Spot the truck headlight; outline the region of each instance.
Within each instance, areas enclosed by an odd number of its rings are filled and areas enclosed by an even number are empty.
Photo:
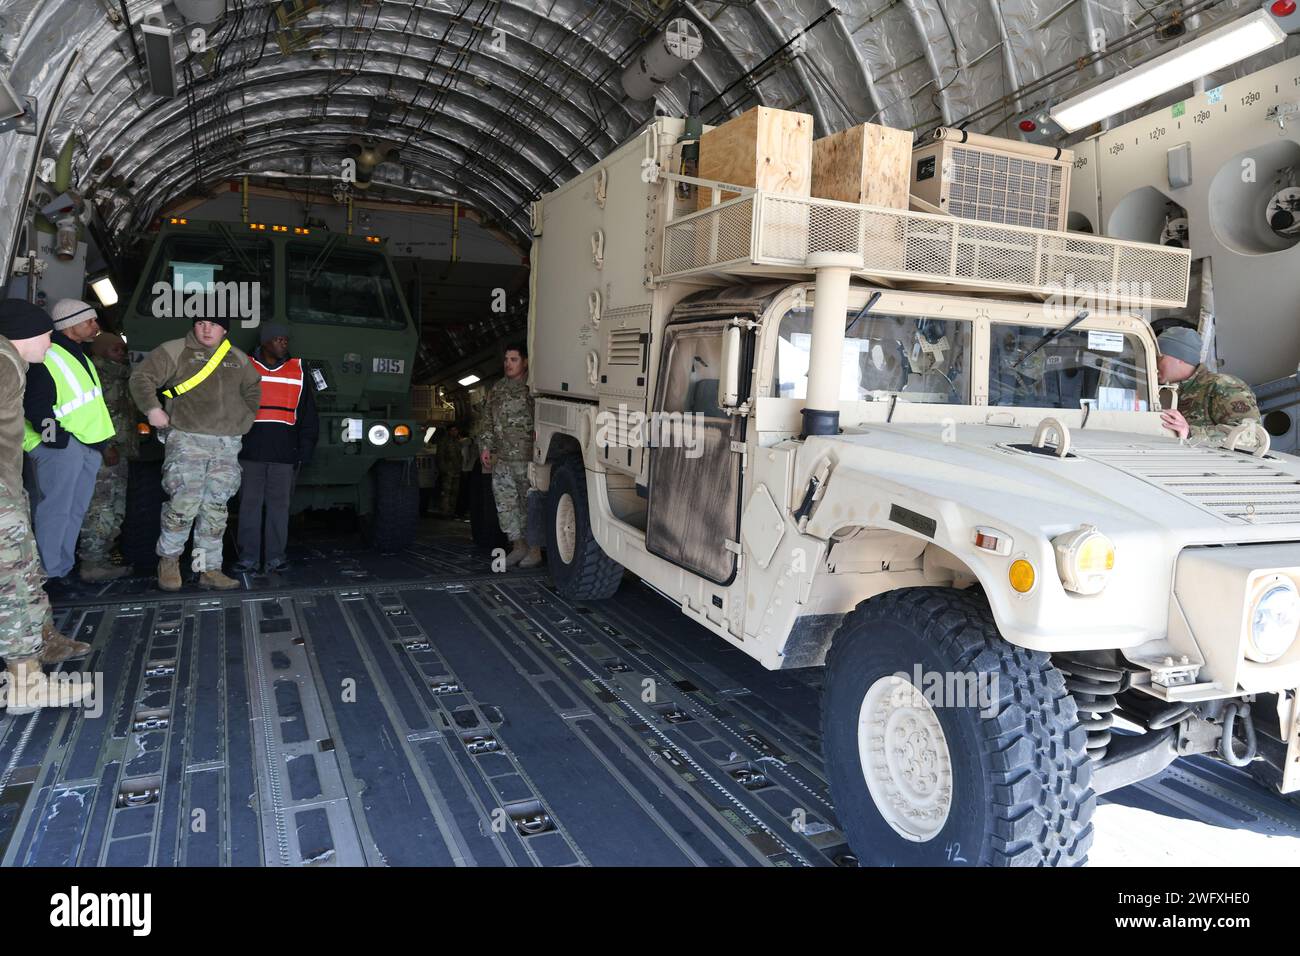
[[[1255,599],[1251,607],[1245,654],[1248,658],[1259,663],[1269,663],[1283,656],[1293,645],[1300,630],[1300,596],[1295,585],[1288,579],[1279,577],[1264,587]]]
[[[390,439],[390,432],[388,427],[383,424],[375,424],[370,427],[368,434],[369,441],[374,445],[379,446],[384,445]]]
[[[1085,526],[1052,539],[1060,579],[1064,588],[1075,593],[1086,595],[1099,593],[1103,589],[1114,566],[1115,552],[1113,543],[1092,525]]]
[[[411,437],[411,429],[406,424],[399,424],[393,428],[393,438],[396,444],[403,444],[409,441]]]

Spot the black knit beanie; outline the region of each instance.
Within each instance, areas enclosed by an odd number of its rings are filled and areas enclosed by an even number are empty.
[[[53,331],[53,322],[49,314],[42,309],[21,299],[9,298],[0,301],[0,334],[11,340],[19,340],[37,337],[45,333]]]
[[[229,317],[221,316],[198,316],[193,319],[192,324],[196,324],[201,321],[207,321],[221,326],[228,333],[230,329],[230,321]]]

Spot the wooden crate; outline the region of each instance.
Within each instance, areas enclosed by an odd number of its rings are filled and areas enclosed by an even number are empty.
[[[907,210],[909,203],[910,172],[913,138],[911,132],[873,124],[865,123],[819,139],[813,143],[811,193],[812,197]]]
[[[813,118],[807,114],[764,107],[757,107],[705,133],[700,138],[699,177],[772,192],[808,197],[811,187]],[[711,190],[700,189],[697,202],[700,209],[711,204]],[[736,195],[723,192],[722,202]]]

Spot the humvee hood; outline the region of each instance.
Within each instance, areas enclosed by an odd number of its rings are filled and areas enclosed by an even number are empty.
[[[1022,526],[1037,526],[1050,535],[1082,523],[1094,523],[1105,532],[1179,529],[1187,542],[1300,540],[1300,460],[1284,455],[1253,456],[1212,447],[1184,445],[1175,439],[1102,430],[1073,430],[1068,458],[1031,450],[1033,428],[984,425],[899,423],[867,426],[859,432],[821,439],[839,460],[837,467],[852,467],[934,499],[952,501],[995,518],[1000,514]]]

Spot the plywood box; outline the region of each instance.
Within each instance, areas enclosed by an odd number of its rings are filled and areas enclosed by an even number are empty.
[[[822,138],[813,142],[811,193],[813,197],[905,210],[908,206],[912,144],[912,132],[866,123]]]
[[[703,134],[700,139],[699,178],[721,181],[771,192],[808,197],[811,186],[813,118],[807,114],[764,107],[757,107]],[[712,199],[711,190],[700,189],[698,207],[710,206]],[[723,193],[722,200],[733,198],[734,194]]]

